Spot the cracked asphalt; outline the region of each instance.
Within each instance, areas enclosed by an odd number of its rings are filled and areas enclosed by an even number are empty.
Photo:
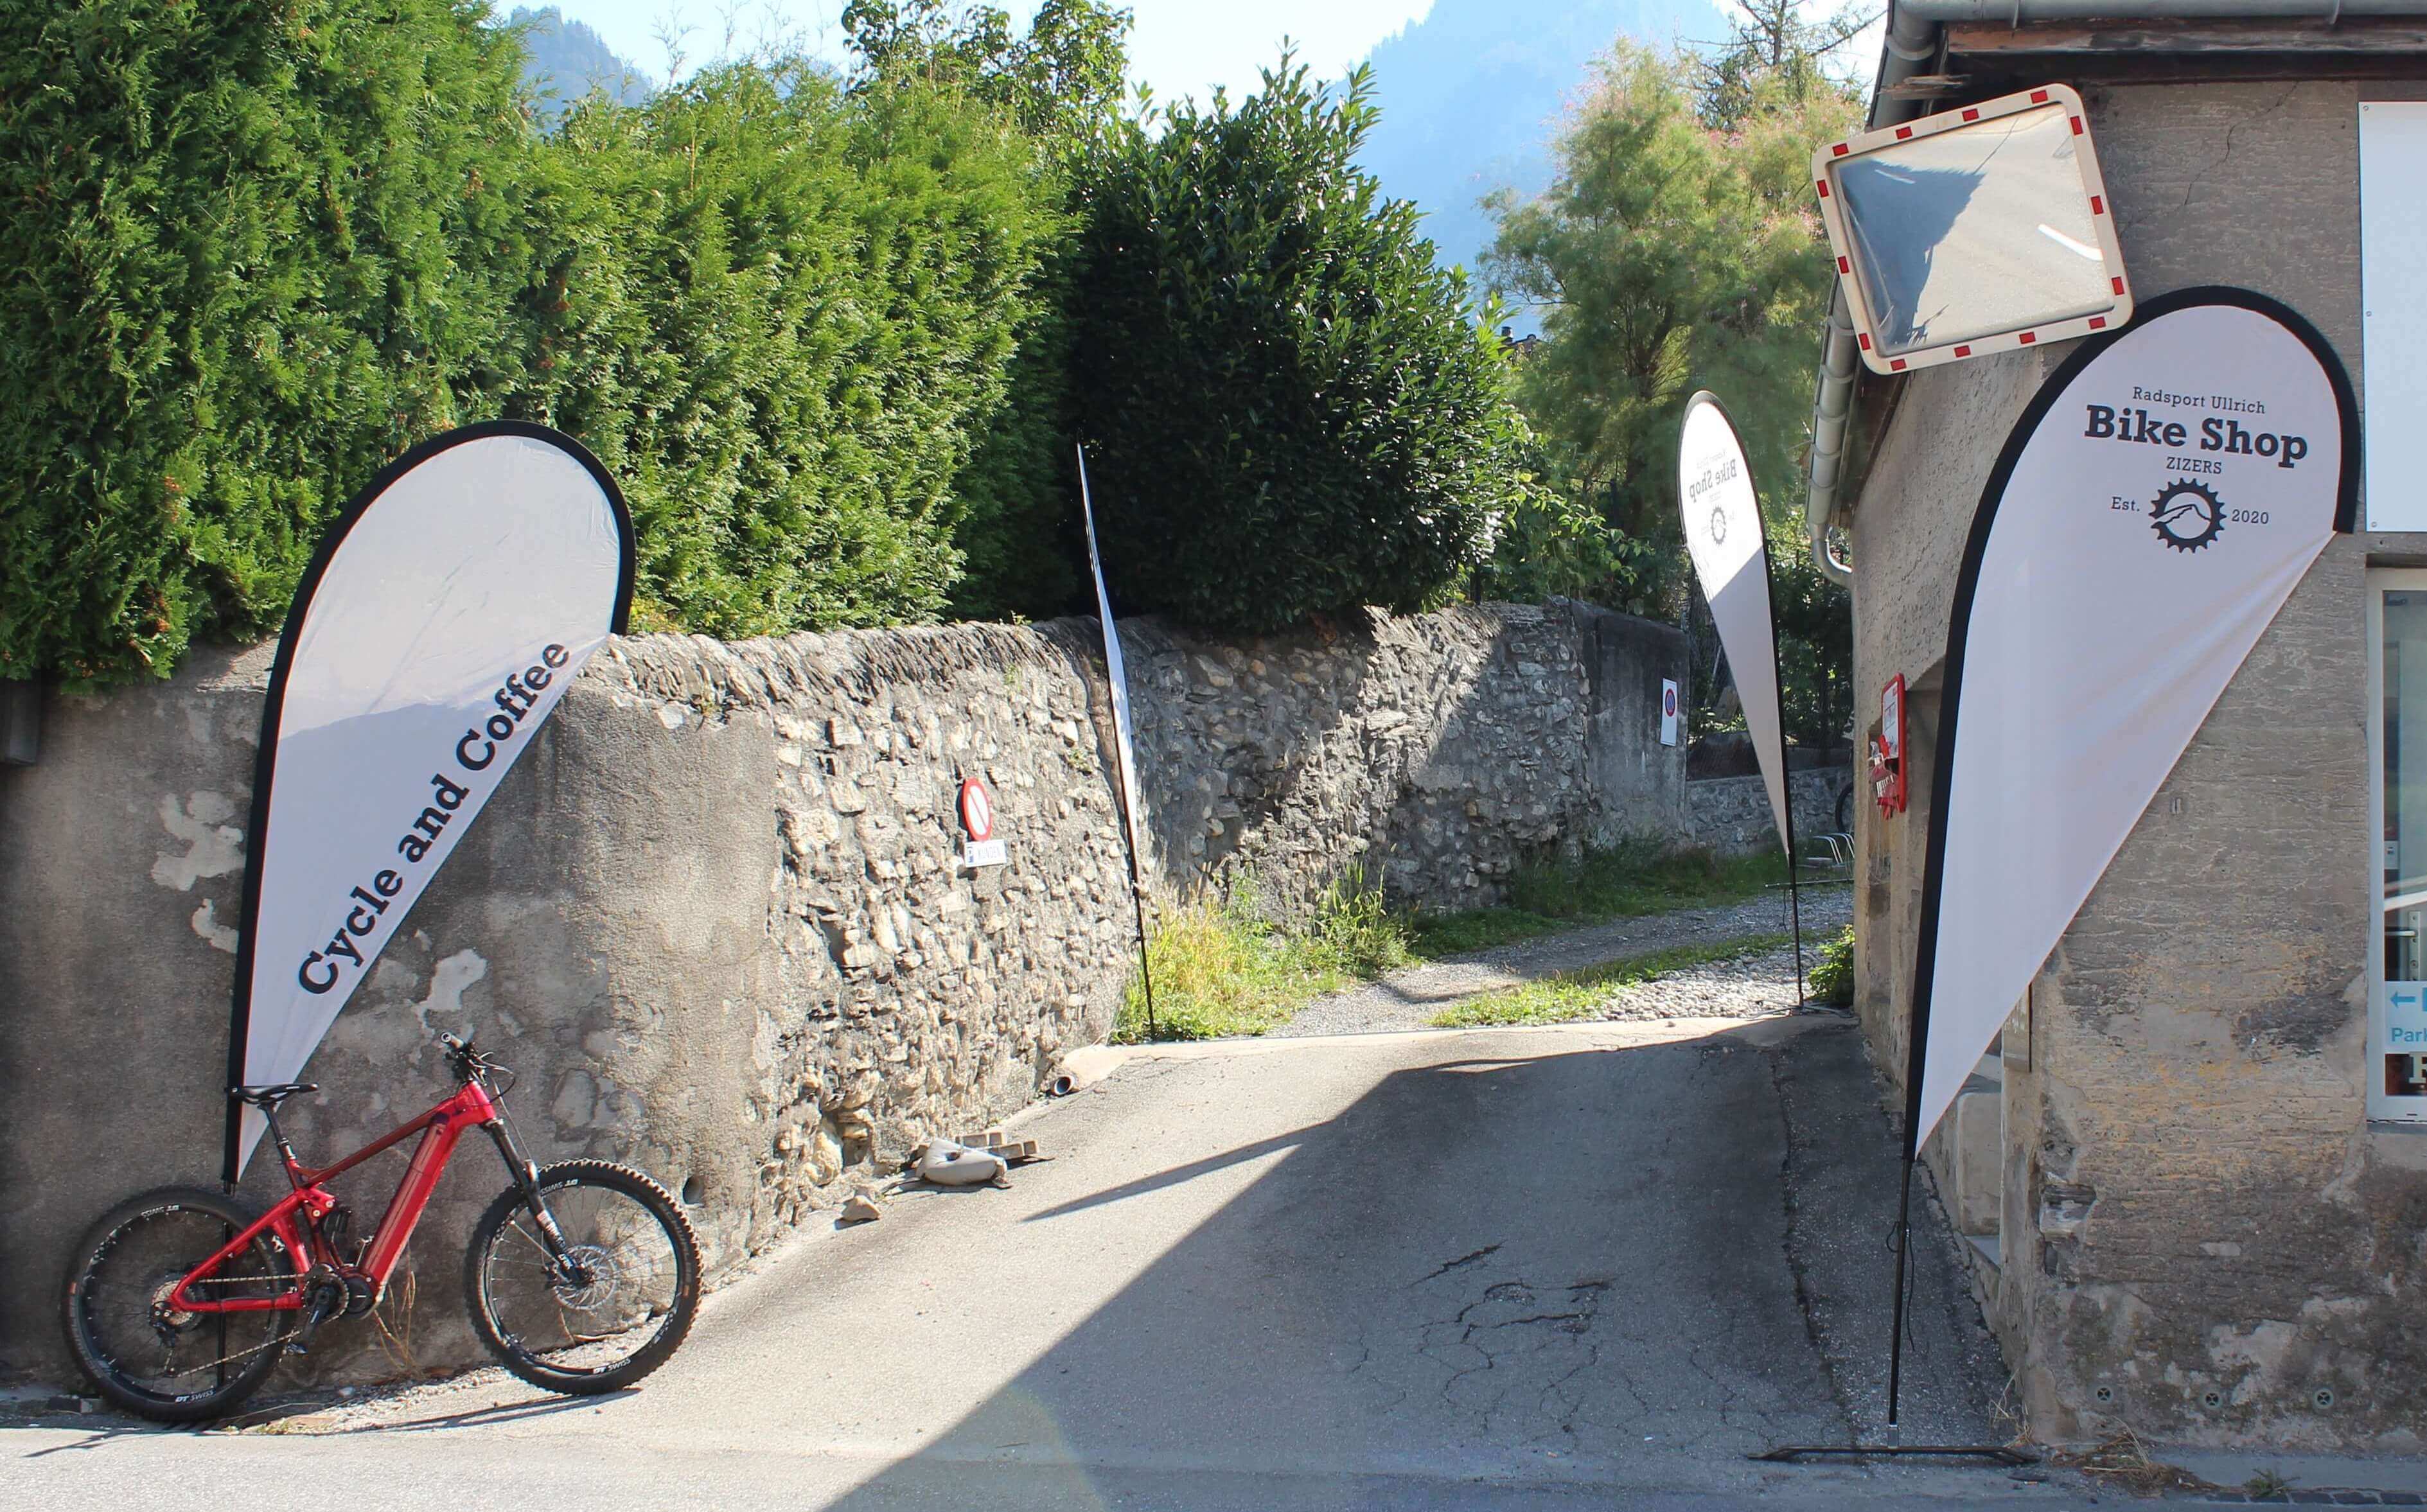
[[[593,1509],[771,1504],[847,1509],[987,1508],[1705,1507],[2083,1505],[2080,1487],[2017,1482],[1996,1468],[1872,1464],[1759,1465],[1744,1456],[1781,1443],[1842,1443],[1881,1432],[1897,1149],[1856,1031],[1842,1017],[1803,1016],[1168,1046],[1136,1052],[1099,1084],[1016,1122],[1054,1159],[1018,1171],[1010,1189],[904,1195],[875,1224],[800,1238],[712,1297],[684,1351],[638,1390],[591,1403],[547,1399],[494,1372],[238,1432],[163,1432],[88,1417],[0,1430],[10,1504],[53,1508],[315,1507],[500,1506],[563,1501]],[[1905,1401],[1904,1441],[1999,1441],[2002,1374],[1931,1209],[1924,1203]]]

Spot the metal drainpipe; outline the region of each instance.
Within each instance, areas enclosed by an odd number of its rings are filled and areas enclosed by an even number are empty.
[[[1846,437],[1860,360],[1842,285],[1832,285],[1832,302],[1823,337],[1823,356],[1816,389],[1806,514],[1815,564],[1826,577],[1852,590],[1851,565],[1832,554],[1827,532],[1840,512],[1837,496],[1847,447]],[[1939,24],[1915,17],[1907,4],[1891,4],[1890,23],[1868,123],[1875,130],[1918,114],[1917,102],[1891,97],[1891,89],[1917,73],[1935,57],[1939,40]]]

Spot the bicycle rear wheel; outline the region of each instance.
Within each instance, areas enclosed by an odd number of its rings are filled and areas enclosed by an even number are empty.
[[[627,1386],[653,1372],[681,1342],[695,1317],[701,1283],[697,1244],[687,1219],[671,1195],[641,1173],[604,1162],[581,1161],[548,1166],[538,1173],[539,1196],[562,1237],[565,1260],[558,1260],[523,1190],[510,1187],[491,1204],[475,1229],[464,1270],[467,1300],[474,1325],[486,1347],[515,1375],[543,1389],[573,1395],[595,1394]]]
[[[240,1200],[204,1188],[169,1186],[128,1199],[94,1223],[73,1253],[66,1277],[62,1319],[71,1354],[104,1396],[122,1408],[162,1422],[194,1422],[223,1415],[256,1390],[273,1368],[300,1314],[289,1309],[202,1314],[175,1309],[167,1300],[178,1282],[255,1220],[260,1212]],[[265,1300],[290,1293],[298,1279],[293,1258],[276,1237],[265,1232],[195,1284],[194,1292],[230,1300]]]

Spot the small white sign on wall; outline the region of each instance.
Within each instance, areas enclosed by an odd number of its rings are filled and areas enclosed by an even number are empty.
[[[2358,106],[2363,337],[2360,385],[2364,415],[2364,490],[2366,528],[2371,531],[2427,531],[2427,480],[2418,463],[2418,437],[2427,431],[2427,103],[2368,102]]]
[[[1679,744],[1681,719],[1679,687],[1676,681],[1663,678],[1660,725],[1660,743],[1667,747]]]

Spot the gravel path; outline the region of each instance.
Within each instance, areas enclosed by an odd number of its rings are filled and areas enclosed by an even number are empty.
[[[1784,892],[1737,904],[1625,919],[1532,939],[1396,971],[1311,1003],[1272,1036],[1300,1036],[1383,1032],[1425,1027],[1436,1016],[1458,1002],[1558,972],[1589,967],[1670,947],[1711,944],[1789,930],[1788,908]],[[1751,1016],[1796,1005],[1793,951],[1789,947],[1739,961],[1692,967],[1653,983],[1616,990],[1608,1017]],[[1851,889],[1839,884],[1805,889],[1802,911],[1807,967],[1816,955],[1817,944],[1851,920]]]

